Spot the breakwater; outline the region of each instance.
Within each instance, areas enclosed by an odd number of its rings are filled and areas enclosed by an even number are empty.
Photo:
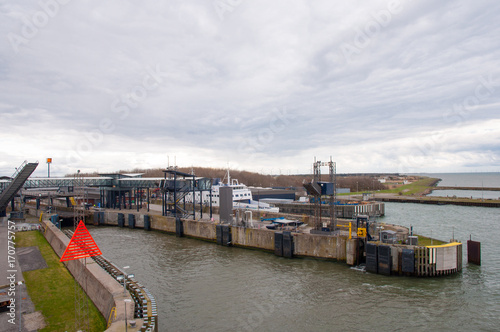
[[[455,186],[436,186],[431,189],[433,190],[467,190],[486,191],[499,191],[500,189],[499,187],[473,187]]]
[[[437,205],[452,205],[467,206],[490,207],[500,207],[500,202],[496,202],[485,200],[474,200],[458,199],[439,197],[426,197],[419,198],[411,197],[381,197],[377,196],[376,199],[379,201],[387,202],[408,203],[426,204]]]
[[[98,217],[94,221],[94,225],[110,225],[131,228],[142,228],[146,230],[156,230],[174,234],[180,237],[184,236],[216,243],[220,245],[264,250],[284,257],[305,257],[340,261],[352,266],[364,261],[366,255],[366,266],[377,266],[367,271],[389,275],[426,276],[450,275],[462,270],[462,243],[443,246],[426,247],[415,245],[406,245],[375,242],[366,242],[364,238],[350,238],[346,236],[332,236],[295,232],[278,232],[264,228],[249,228],[238,226],[222,225],[212,221],[184,219],[154,215],[146,215],[134,212],[126,214],[108,210],[99,212],[93,215]],[[371,257],[367,249],[370,245],[372,249]],[[447,265],[443,262],[454,262]]]

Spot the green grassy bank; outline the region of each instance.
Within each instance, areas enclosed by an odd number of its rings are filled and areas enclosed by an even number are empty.
[[[70,273],[66,268],[63,263],[59,262],[59,258],[44,237],[39,231],[16,232],[16,247],[26,247],[37,246],[45,260],[49,268],[23,272],[24,277],[29,295],[35,306],[36,311],[41,311],[46,323],[46,327],[40,331],[75,331],[75,281]],[[87,298],[89,302],[90,331],[104,331],[106,328],[106,320],[100,313],[91,300]]]

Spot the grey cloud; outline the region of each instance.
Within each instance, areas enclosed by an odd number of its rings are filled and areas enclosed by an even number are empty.
[[[211,1],[171,1],[167,3],[122,1],[94,2],[71,2],[64,6],[16,54],[6,38],[0,52],[0,117],[4,130],[0,137],[17,137],[17,130],[24,126],[40,147],[38,152],[19,151],[5,158],[13,165],[29,157],[42,159],[49,154],[52,140],[38,128],[52,128],[58,139],[66,137],[57,147],[61,155],[74,153],[83,139],[92,151],[78,162],[88,167],[124,168],[134,154],[185,152],[186,164],[192,164],[209,152],[224,168],[229,158],[249,169],[259,170],[265,165],[287,163],[283,168],[308,169],[314,153],[336,154],[346,170],[385,171],[407,155],[423,156],[419,149],[426,144],[433,145],[424,156],[456,160],[458,169],[471,166],[461,152],[466,150],[471,156],[498,155],[488,137],[498,137],[498,130],[489,126],[489,136],[471,133],[496,117],[500,86],[499,64],[500,52],[498,17],[500,5],[493,1],[440,1],[402,1],[400,12],[392,14],[387,23],[376,17],[389,8],[386,1],[335,5],[327,1],[266,2],[262,1],[243,2],[221,16]],[[0,35],[5,37],[11,32],[21,34],[23,23],[21,17],[42,10],[36,3],[22,2],[17,5],[1,4]],[[274,109],[287,109],[294,117],[282,127],[272,123]],[[379,24],[379,31],[371,36],[367,45],[356,44],[357,33],[366,31],[371,24]],[[482,97],[474,100],[479,85],[493,71],[494,83],[481,89]],[[358,48],[348,62],[340,47],[344,42]],[[458,138],[465,127],[468,131],[461,144],[450,144],[447,137]],[[364,158],[380,169],[374,170],[355,161]],[[434,166],[415,163],[423,172]],[[156,80],[147,78],[156,69]],[[76,167],[77,162],[60,169]],[[442,143],[432,142],[437,136]]]

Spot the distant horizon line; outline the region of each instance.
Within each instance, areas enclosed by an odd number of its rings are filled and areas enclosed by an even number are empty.
[[[500,171],[474,171],[466,172],[462,171],[460,172],[400,172],[402,173],[394,172],[350,172],[336,173],[337,176],[352,175],[422,175],[453,174],[499,174],[500,176]],[[312,176],[312,173],[305,173],[277,174],[254,172],[256,171],[240,170],[234,169],[234,171],[240,171],[253,173],[262,175],[267,176]],[[58,177],[66,177],[71,174],[51,174],[51,177],[57,178]],[[110,172],[97,172],[97,174],[126,174],[128,173]],[[35,178],[46,178],[46,176],[32,176]],[[85,172],[88,173],[95,173],[93,172]],[[322,174],[327,176],[327,173]],[[187,168],[185,167],[178,167],[181,168]]]

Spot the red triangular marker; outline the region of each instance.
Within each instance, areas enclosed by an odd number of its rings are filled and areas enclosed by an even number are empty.
[[[80,221],[69,243],[60,260],[61,262],[66,261],[102,255],[100,250],[90,234],[86,228],[84,222]]]

